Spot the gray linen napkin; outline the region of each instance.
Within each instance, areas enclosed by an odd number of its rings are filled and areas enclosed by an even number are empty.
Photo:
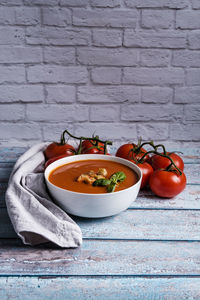
[[[78,225],[60,208],[52,201],[46,189],[46,186],[44,181],[43,168],[45,160],[43,152],[48,143],[41,143],[32,147],[19,158],[16,163],[11,174],[5,198],[9,216],[17,234],[22,240],[24,244],[35,245],[48,242],[50,241],[62,247],[77,247],[81,245],[82,241],[82,234]]]

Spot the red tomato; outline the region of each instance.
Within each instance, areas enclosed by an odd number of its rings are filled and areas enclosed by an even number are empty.
[[[171,162],[168,158],[157,155],[153,155],[151,158],[151,164],[154,170],[161,169],[166,169],[171,163]],[[171,153],[167,152],[167,156],[168,154],[173,160],[175,164],[180,170],[184,170],[184,163],[181,157],[178,155],[174,153]]]
[[[81,153],[84,154],[104,154],[104,144],[99,142],[98,141],[98,145],[96,147],[96,143],[95,141],[85,140],[82,143],[82,148]],[[100,149],[100,150],[98,149],[99,147]],[[93,147],[95,148],[92,148]]]
[[[45,165],[45,169],[46,169],[48,165],[49,165],[55,161],[62,158],[69,156],[67,155],[63,154],[65,155],[59,155],[61,156],[54,157],[46,161]]]
[[[182,192],[186,185],[186,177],[184,173],[183,172],[181,176],[177,171],[174,171],[157,170],[153,172],[153,173],[150,177],[149,184],[151,189],[157,196],[162,197],[170,198],[175,196]]]
[[[133,144],[123,144],[125,145],[120,146],[117,151],[116,154],[117,157],[120,157],[125,159],[132,160],[134,158],[138,160],[144,155],[147,151],[143,148],[140,149],[139,153],[133,151],[137,148],[137,145]],[[147,161],[149,159],[149,155],[146,155],[144,159],[144,161]]]
[[[70,156],[75,154],[75,150],[74,147],[68,144],[62,144],[56,143],[54,142],[47,146],[46,150],[44,152],[45,156],[47,160],[51,158],[56,157],[61,155]]]
[[[141,169],[142,173],[142,178],[141,187],[140,187],[141,189],[148,185],[150,177],[153,172],[153,170],[152,166],[148,163],[147,162],[141,163],[137,163],[133,160],[129,160],[135,164]]]

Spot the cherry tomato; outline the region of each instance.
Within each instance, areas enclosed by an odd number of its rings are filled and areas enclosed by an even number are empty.
[[[161,169],[166,169],[171,163],[171,162],[168,158],[157,155],[153,155],[151,158],[151,164],[154,170]],[[184,163],[181,157],[178,155],[174,153],[171,153],[167,152],[167,156],[168,154],[173,160],[175,164],[180,170],[184,170]]]
[[[148,163],[147,162],[141,163],[137,163],[133,160],[129,160],[135,164],[141,169],[142,173],[142,178],[141,187],[140,187],[141,189],[148,185],[150,177],[153,172],[153,170],[152,166]]]
[[[150,177],[149,184],[151,189],[157,196],[169,198],[173,197],[177,195],[182,192],[186,185],[186,177],[184,173],[183,172],[181,176],[177,171],[156,170],[153,173]]]
[[[85,140],[82,143],[82,148],[81,153],[84,154],[104,154],[104,144],[99,142],[98,141],[98,145],[96,147],[96,143],[95,141]],[[93,147],[95,148],[92,148]]]
[[[45,169],[46,169],[48,165],[49,165],[55,161],[62,158],[69,156],[67,155],[63,154],[65,155],[59,155],[61,156],[54,157],[46,161],[45,165]]]
[[[91,149],[86,149],[81,151],[82,154],[99,154],[99,150],[97,148],[93,148]]]
[[[120,146],[117,151],[116,154],[117,157],[120,157],[125,159],[132,160],[134,158],[138,160],[144,155],[147,151],[143,148],[140,149],[139,153],[132,152],[137,148],[137,145],[133,144],[125,144],[121,146]],[[147,161],[149,159],[149,155],[146,155],[144,159],[144,161]]]
[[[54,142],[47,146],[46,150],[44,152],[45,156],[47,160],[51,158],[56,157],[61,155],[70,156],[75,154],[75,150],[74,147],[68,144],[64,144],[56,143]]]

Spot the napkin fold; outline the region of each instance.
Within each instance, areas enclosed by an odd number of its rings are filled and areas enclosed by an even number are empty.
[[[34,246],[35,245],[48,242],[52,242],[61,247],[77,247],[81,245],[82,241],[82,234],[78,225],[60,208],[53,202],[47,190],[43,175],[45,159],[43,152],[49,143],[40,143],[32,147],[21,156],[17,161],[10,176],[8,186],[5,197],[8,213],[14,228],[18,236],[22,239],[23,243]]]

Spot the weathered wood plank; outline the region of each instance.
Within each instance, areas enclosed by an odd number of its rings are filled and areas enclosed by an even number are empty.
[[[160,198],[156,196],[148,189],[140,191],[140,192],[137,198],[130,206],[130,208],[144,208],[152,209],[150,208],[157,209],[200,209],[200,185],[187,185],[184,191],[180,194],[173,198],[167,199]],[[5,181],[4,183],[0,183],[0,208],[2,207],[6,207],[5,200],[5,192],[7,187],[7,183]]]
[[[10,166],[6,166],[5,163],[3,167],[0,162],[0,182],[8,182],[9,177],[12,171],[12,167]]]
[[[186,166],[185,164],[185,169],[184,171],[186,175],[187,179],[187,184],[200,184],[200,164],[187,164]]]
[[[86,300],[90,299],[101,300],[105,299],[114,300],[118,299],[123,300],[143,299],[156,300],[172,300],[200,299],[200,278],[113,278],[106,277],[104,278],[78,278],[74,277],[62,278],[47,278],[43,277],[37,278],[32,277],[26,278],[4,277],[0,279],[0,300],[16,299],[16,295],[20,295],[20,299],[32,300],[35,299],[45,300],[49,299],[53,300],[64,299],[73,299]]]
[[[81,228],[84,238],[118,239],[131,239],[176,240],[200,240],[200,211],[196,211],[156,210],[126,210],[126,211],[112,217],[97,219],[74,218]],[[15,238],[16,235],[10,222],[6,209],[0,209],[0,238]]]
[[[3,207],[5,207],[5,194],[8,184],[7,182],[0,182],[0,208]]]
[[[97,220],[83,219],[75,219],[80,226],[83,233],[83,238],[97,238],[120,239],[136,239],[181,240],[200,240],[200,211],[178,211],[170,210],[172,211],[162,210],[128,210],[112,217]]]
[[[147,208],[152,209],[150,208],[157,209],[200,209],[200,185],[187,185],[183,192],[176,196],[177,197],[167,199],[158,197],[156,196],[148,189],[140,191],[140,192],[137,198],[130,206],[130,208]]]
[[[25,152],[27,148],[25,147],[0,147],[0,162],[16,162],[16,161],[18,158],[20,156]]]
[[[17,236],[12,225],[6,209],[5,208],[1,208],[0,211],[0,238],[16,238]]]
[[[2,245],[0,240],[0,266],[0,275],[24,275],[33,274],[38,275],[42,274],[49,275],[157,275],[196,275],[200,276],[200,242],[188,242],[134,241],[119,241],[85,240],[80,248],[72,249],[48,249],[44,246],[35,248]]]

